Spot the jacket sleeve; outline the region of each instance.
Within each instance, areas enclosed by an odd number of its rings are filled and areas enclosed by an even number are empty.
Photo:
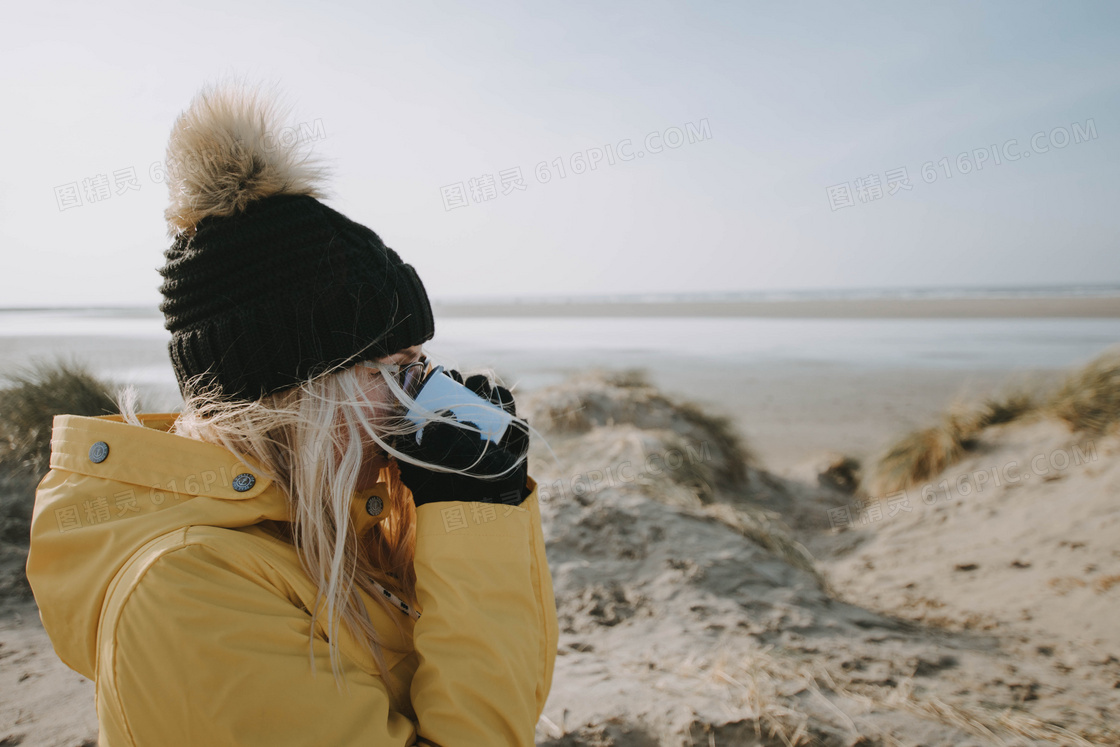
[[[393,710],[385,684],[344,656],[341,662],[343,689],[339,691],[331,671],[328,644],[320,635],[313,639],[316,675],[309,670],[309,614],[209,545],[185,542],[152,562],[120,608],[110,660],[99,662],[113,682],[98,710],[110,709],[125,733],[109,744],[157,745],[274,744],[462,747],[534,744],[535,727],[550,686],[556,646],[555,606],[541,536],[535,495],[519,509],[458,501],[418,509],[416,566],[421,614],[413,633],[418,662],[410,693],[417,722]]]
[[[467,745],[535,745],[535,728],[550,690],[557,647],[557,613],[542,534],[536,490],[519,507],[463,502],[424,504],[417,509],[416,569],[421,617],[416,622],[413,639],[420,663],[412,682],[411,695],[422,738],[444,747]]]

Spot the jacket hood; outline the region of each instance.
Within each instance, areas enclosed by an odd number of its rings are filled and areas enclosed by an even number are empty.
[[[143,427],[123,422],[120,416],[89,417],[62,415],[54,417],[49,472],[38,486],[31,527],[31,543],[26,570],[44,625],[60,658],[71,668],[93,680],[96,664],[98,627],[104,603],[118,572],[138,549],[157,537],[191,526],[242,528],[268,520],[291,521],[287,497],[257,466],[220,446],[169,432],[177,414],[139,415]],[[383,483],[356,495],[352,508],[362,507],[370,494],[389,499]],[[351,517],[375,522],[366,513],[352,510]]]

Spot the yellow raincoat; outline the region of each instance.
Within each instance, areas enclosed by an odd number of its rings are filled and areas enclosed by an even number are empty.
[[[223,447],[168,433],[175,415],[147,415],[142,428],[107,417],[58,416],[54,422],[50,471],[38,487],[27,572],[47,632],[65,664],[96,682],[100,747],[201,745],[466,746],[530,745],[551,684],[558,637],[555,603],[541,529],[536,481],[528,479],[532,494],[518,507],[459,501],[429,504],[417,508],[416,569],[419,619],[402,613],[407,635],[403,639],[382,608],[364,596],[373,623],[390,646],[409,653],[384,652],[397,693],[408,693],[408,702],[396,702],[379,675],[373,658],[341,624],[338,631],[345,687],[340,691],[331,670],[324,612],[319,612],[313,644],[308,639],[316,593],[292,546],[261,522],[290,520],[281,490]],[[376,522],[364,509],[367,491],[355,496],[355,519]],[[309,654],[312,644],[317,665],[313,676]]]

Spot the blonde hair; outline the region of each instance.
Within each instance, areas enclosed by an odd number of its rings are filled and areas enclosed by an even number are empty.
[[[393,688],[383,652],[384,645],[359,595],[359,588],[384,608],[403,633],[402,611],[375,588],[374,580],[413,606],[416,601],[416,579],[414,567],[416,510],[410,491],[401,480],[397,464],[391,460],[380,471],[379,480],[390,485],[389,513],[360,538],[350,522],[350,506],[363,466],[374,443],[387,454],[434,471],[463,473],[467,471],[421,462],[388,444],[390,438],[414,433],[428,422],[439,420],[478,433],[478,429],[422,408],[403,391],[386,366],[380,366],[380,381],[361,365],[328,371],[287,390],[248,402],[232,402],[204,392],[188,397],[171,432],[217,444],[254,461],[287,496],[292,522],[291,538],[304,569],[317,586],[316,604],[312,615],[309,648],[313,646],[315,625],[321,600],[325,597],[332,672],[339,681],[338,625],[344,621],[355,636],[370,648],[387,687]],[[117,399],[127,421],[138,425],[136,393],[123,390]],[[418,425],[402,417],[402,406],[418,410],[426,418]],[[392,397],[369,396],[371,380],[382,395],[386,388]],[[495,479],[517,467],[527,456],[499,475],[471,475]],[[492,369],[478,370],[494,382]],[[316,670],[312,648],[311,667]]]

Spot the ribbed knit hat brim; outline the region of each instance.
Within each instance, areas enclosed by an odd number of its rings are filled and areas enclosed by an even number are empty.
[[[166,327],[173,335],[168,349],[184,397],[206,389],[230,400],[252,400],[297,385],[328,370],[387,355],[433,338],[434,320],[428,297],[418,274],[372,231],[307,195],[278,195],[253,202],[237,215],[208,217],[199,222],[193,235],[181,234],[167,251],[161,288]]]

